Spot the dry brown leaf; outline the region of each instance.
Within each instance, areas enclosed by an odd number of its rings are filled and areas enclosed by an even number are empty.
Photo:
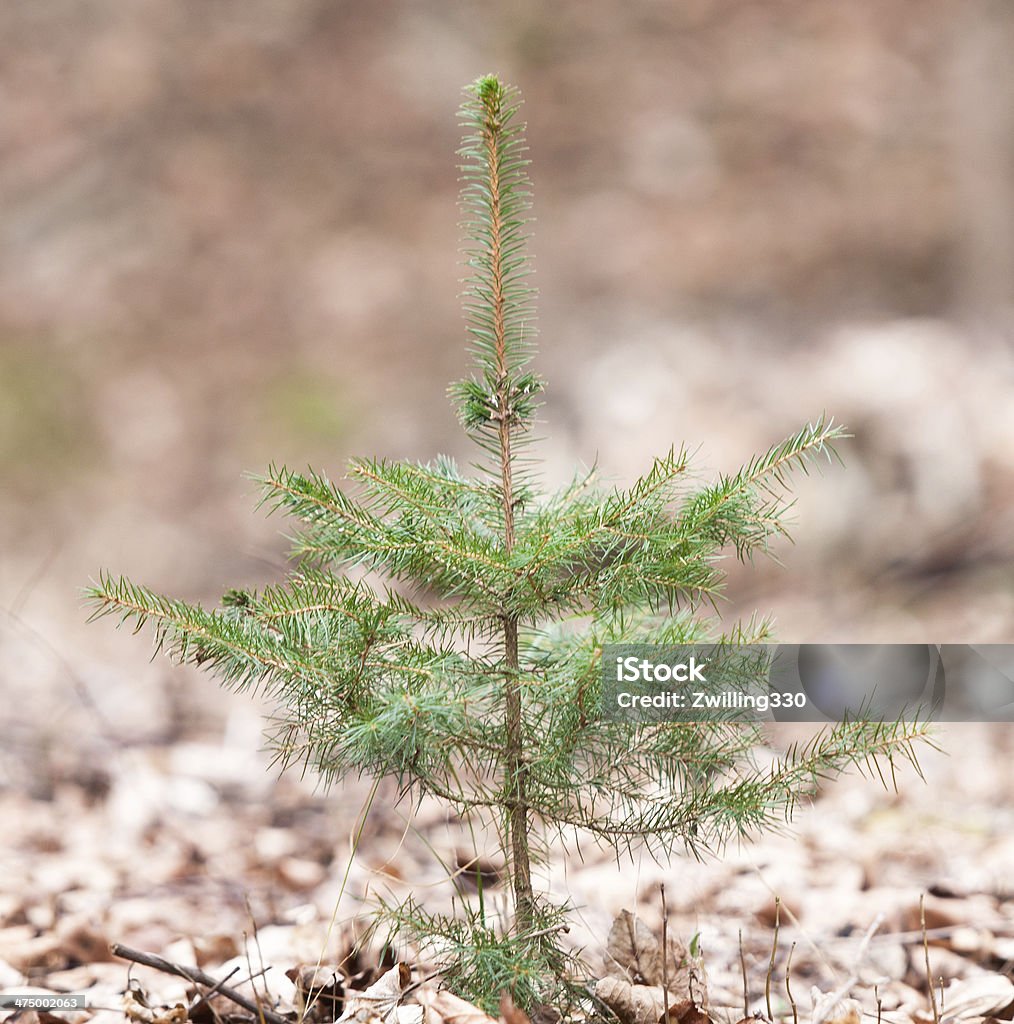
[[[941,946],[931,945],[927,948],[930,965],[930,977],[938,988],[940,978],[952,980],[965,977],[978,969],[968,958]],[[919,946],[910,950],[909,961],[909,968],[904,980],[920,991],[925,991],[927,982],[926,961],[926,952]]]
[[[419,1004],[423,1011],[423,1018],[424,1024],[444,1024],[443,1019],[438,1010],[432,1005],[436,994],[435,990],[428,985],[423,985],[421,988],[417,989],[413,995],[415,1002]]]
[[[636,984],[649,985],[661,984],[662,957],[660,944],[648,927],[638,918],[625,909],[614,920],[607,941],[607,954],[629,980]]]
[[[561,1020],[561,1014],[559,1010],[547,1004],[539,1004],[534,1007],[531,1016],[532,1024],[558,1024]]]
[[[56,930],[38,934],[31,925],[21,925],[0,929],[0,960],[5,960],[24,974],[41,969],[47,972],[61,970],[80,964],[111,960],[107,940],[83,917],[65,918]]]
[[[15,988],[24,981],[24,976],[22,972],[18,970],[5,960],[0,957],[0,989]]]
[[[955,927],[944,941],[947,946],[954,952],[964,955],[973,955],[987,953],[991,947],[993,940],[993,934],[986,929],[978,929],[967,925]]]
[[[501,995],[499,1005],[501,1020],[506,1024],[532,1024],[528,1015],[524,1010],[517,1006],[510,992],[504,991]]]
[[[978,964],[988,963],[991,959],[1003,963],[1014,960],[1014,938],[997,935],[987,928],[974,928],[970,926],[961,926],[953,929],[945,942],[950,950],[973,960]]]
[[[187,1008],[182,1004],[178,1003],[171,1007],[149,1007],[144,999],[143,994],[137,989],[128,989],[124,996],[123,1008],[127,1018],[140,1024],[185,1024],[188,1018]]]
[[[61,922],[58,930],[61,940],[61,952],[67,959],[67,967],[78,963],[92,963],[112,960],[109,943],[106,937],[94,927],[87,918],[79,916],[75,918],[68,918]]]
[[[662,944],[641,920],[624,909],[614,920],[607,940],[608,974],[638,985],[653,987],[667,986],[670,1006],[688,1000],[707,1007],[708,999],[706,979],[700,958],[691,957],[686,947],[672,935],[668,937],[666,955],[663,959]]]
[[[223,933],[210,933],[205,935],[194,936],[191,940],[196,960],[196,965],[203,968],[212,965],[220,964],[238,955],[240,950],[234,935]]]
[[[46,972],[66,968],[67,962],[61,951],[62,939],[53,933],[38,935],[32,926],[25,925],[0,930],[0,957],[16,969],[25,974],[42,969]]]
[[[333,1021],[337,1019],[344,1002],[344,989],[343,978],[336,968],[313,965],[302,965],[286,970],[285,975],[295,985],[295,1001],[301,1019],[307,1016],[311,1019]]]
[[[35,928],[27,922],[0,928],[0,955],[9,960],[11,951],[16,951],[26,942],[35,937],[37,933]]]
[[[104,962],[84,964],[61,971],[46,974],[46,985],[54,991],[61,992],[83,992],[98,983],[112,985],[122,991],[123,973],[123,963]]]
[[[392,1024],[396,1021],[407,1021],[422,1016],[414,1012],[417,1008],[399,1006],[403,991],[410,979],[411,973],[406,964],[400,963],[390,969],[365,991],[348,993],[345,1006],[340,1021],[354,1020],[363,1024],[375,1024],[381,1022]],[[404,1014],[397,1012],[401,1009],[412,1011]]]
[[[858,982],[867,986],[883,985],[885,979],[902,980],[908,974],[910,957],[903,943],[890,941],[888,936],[888,941],[882,942],[877,946],[875,957],[865,956],[855,969]]]
[[[862,1007],[857,1000],[850,998],[841,998],[841,990],[827,994],[821,992],[819,988],[813,987],[811,991],[813,1006],[811,1017],[811,1024],[861,1024],[862,1014]]]
[[[191,1024],[221,1024],[224,1019],[234,1013],[236,1007],[234,1003],[223,996],[216,994],[209,997],[202,997],[191,1002],[188,1019]]]
[[[532,1011],[532,1024],[560,1024],[561,1016],[559,1011],[554,1007],[549,1006],[548,1002],[540,1002]]]
[[[598,981],[595,987],[595,995],[612,1010],[623,1024],[656,1024],[664,1012],[664,1003],[662,987],[655,988],[644,985],[634,984],[624,979],[609,976]]]
[[[613,1011],[623,1024],[710,1024],[710,1017],[691,999],[673,1000],[671,993],[668,1000],[662,987],[633,984],[621,978],[605,978],[596,983],[595,995]]]
[[[795,894],[786,894],[783,890],[779,895],[777,905],[774,900],[766,900],[754,913],[755,919],[761,924],[769,928],[774,928],[777,920],[783,924],[801,916],[802,912],[801,900]]]
[[[16,1011],[7,1018],[4,1024],[67,1024],[65,1019],[53,1013],[31,1009],[22,1009]]]
[[[699,1008],[693,1000],[686,999],[674,1005],[670,1004],[667,1015],[664,1011],[660,1020],[662,1024],[710,1024],[710,1018],[707,1012]]]
[[[922,932],[923,924],[923,914],[926,929],[931,931],[938,928],[949,927],[965,923],[959,915],[962,908],[960,903],[956,909],[952,902],[932,898],[924,900],[922,904],[913,902],[901,910],[898,923],[898,930]]]
[[[1014,983],[1001,974],[984,974],[963,980],[953,981],[936,997],[942,1020],[967,1020],[997,1014],[1014,1002]],[[915,1015],[918,1020],[933,1020],[933,1015],[928,1012],[920,1012]]]
[[[439,1024],[442,1020],[446,1024],[497,1024],[496,1020],[474,1005],[446,990],[435,991],[423,988],[416,995],[416,999],[427,1012],[426,1017],[429,1024]]]

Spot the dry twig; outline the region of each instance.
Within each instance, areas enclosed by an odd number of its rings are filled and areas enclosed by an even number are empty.
[[[773,936],[771,954],[765,980],[765,1002],[768,1020],[773,1020],[770,996],[771,982],[777,952],[781,901],[779,897],[775,896],[775,912]]]
[[[748,1002],[748,990],[747,975],[744,950],[743,949],[742,930],[739,930],[739,950],[741,967],[743,982],[743,1017],[746,1018],[750,1016]]]
[[[669,1024],[669,999],[668,954],[668,917],[664,883],[660,883],[660,890],[662,909],[662,959],[663,981],[663,1020],[665,1024]]]
[[[270,1024],[292,1024],[287,1018],[263,1007],[240,993],[226,986],[198,968],[176,964],[157,955],[135,950],[119,944],[112,944],[111,951],[114,956],[140,964],[165,973],[183,978],[197,984],[210,987],[218,993],[253,1014],[257,1019]]]
[[[922,933],[928,991],[934,1024],[939,1024],[940,1019],[938,1007],[933,985],[928,948],[928,941],[926,933],[925,910],[925,895],[920,895],[920,921]]]
[[[797,1006],[791,991],[790,983],[792,958],[796,944],[794,941],[790,947],[786,965],[785,984],[787,997],[791,1007],[793,1018],[793,1024],[798,1024],[798,1013]]]

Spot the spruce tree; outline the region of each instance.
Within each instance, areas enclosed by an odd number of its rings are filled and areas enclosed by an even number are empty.
[[[723,591],[722,553],[749,558],[785,530],[789,472],[832,454],[842,431],[822,417],[734,472],[704,487],[690,479],[686,450],[672,448],[629,488],[606,487],[589,471],[550,494],[541,489],[530,445],[543,382],[531,368],[535,337],[528,243],[530,190],[517,91],[489,75],[470,85],[460,115],[467,131],[461,149],[468,280],[464,302],[473,372],[451,389],[461,423],[481,454],[469,473],[442,456],[427,464],[362,458],[351,462],[345,483],[273,465],[261,479],[263,502],[298,521],[294,569],[286,580],[258,591],[230,590],[211,611],[105,573],[87,591],[95,616],[114,615],[138,628],[152,624],[157,646],[179,661],[202,666],[232,688],[261,690],[278,701],[271,741],[282,766],[301,762],[329,781],[351,774],[394,778],[403,793],[436,795],[462,816],[484,815],[499,834],[513,887],[514,922],[505,934],[471,910],[462,922],[425,913],[416,902],[387,910],[395,921],[423,933],[442,935],[456,952],[455,976],[468,994],[488,1004],[504,986],[528,1003],[547,991],[563,963],[552,933],[560,913],[536,892],[531,865],[554,834],[586,833],[613,849],[641,845],[660,857],[720,849],[728,840],[779,825],[820,778],[845,770],[911,759],[921,725],[869,722],[840,723],[761,768],[751,756],[764,739],[755,725],[611,721],[602,715],[600,657],[606,643],[760,643],[770,636],[763,618],[722,631],[708,612]]]

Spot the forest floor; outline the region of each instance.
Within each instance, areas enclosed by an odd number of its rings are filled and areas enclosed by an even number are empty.
[[[161,686],[107,669],[104,675],[50,676],[52,686],[25,687],[6,708],[0,812],[7,836],[0,850],[0,991],[85,992],[91,1009],[63,1016],[73,1021],[123,1019],[124,991],[132,977],[147,995],[156,1024],[185,996],[188,982],[111,957],[111,943],[155,953],[222,978],[238,966],[242,978],[263,969],[255,988],[283,1011],[294,1004],[293,967],[342,962],[363,932],[376,898],[413,895],[431,910],[449,909],[455,890],[474,888],[476,856],[490,913],[506,913],[503,862],[490,835],[451,819],[438,803],[397,801],[390,786],[354,782],[321,794],[311,780],[274,773],[260,749],[261,711],[255,701],[222,692],[185,670],[161,674]],[[701,862],[682,857],[661,865],[644,856],[625,861],[591,845],[554,853],[541,872],[541,885],[574,906],[568,942],[582,954],[591,978],[608,973],[607,941],[614,918],[627,908],[655,935],[661,936],[660,882],[666,885],[669,933],[701,948],[713,1021],[736,1021],[743,1016],[744,971],[749,1010],[792,1020],[785,980],[791,950],[790,992],[805,1020],[815,999],[846,984],[867,1012],[889,1021],[930,1021],[924,937],[933,979],[962,1021],[1001,1011],[1014,957],[1014,737],[1008,725],[940,725],[935,749],[921,750],[922,781],[912,769],[901,772],[896,792],[872,778],[849,777],[829,784],[799,813],[792,828]],[[9,671],[50,657],[30,635],[11,633],[4,657]],[[789,726],[774,726],[769,737],[775,750],[790,741]],[[368,944],[355,966],[377,966],[380,947]],[[416,951],[398,946],[399,958],[418,967]],[[948,983],[972,984],[968,1000]],[[775,898],[780,924],[775,945]]]

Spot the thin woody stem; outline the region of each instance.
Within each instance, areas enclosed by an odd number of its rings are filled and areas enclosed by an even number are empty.
[[[501,90],[484,91],[481,97],[486,113],[483,132],[489,181],[490,203],[490,257],[494,314],[493,324],[496,377],[496,404],[505,552],[509,558],[516,542],[512,441],[513,420],[507,361],[503,247],[503,223],[500,192]],[[528,836],[530,810],[527,799],[528,771],[524,760],[521,692],[519,679],[518,616],[505,610],[502,615],[504,646],[505,678],[506,781],[505,802],[516,907],[516,928],[519,933],[530,931],[534,920],[534,901],[531,877],[531,861]]]

